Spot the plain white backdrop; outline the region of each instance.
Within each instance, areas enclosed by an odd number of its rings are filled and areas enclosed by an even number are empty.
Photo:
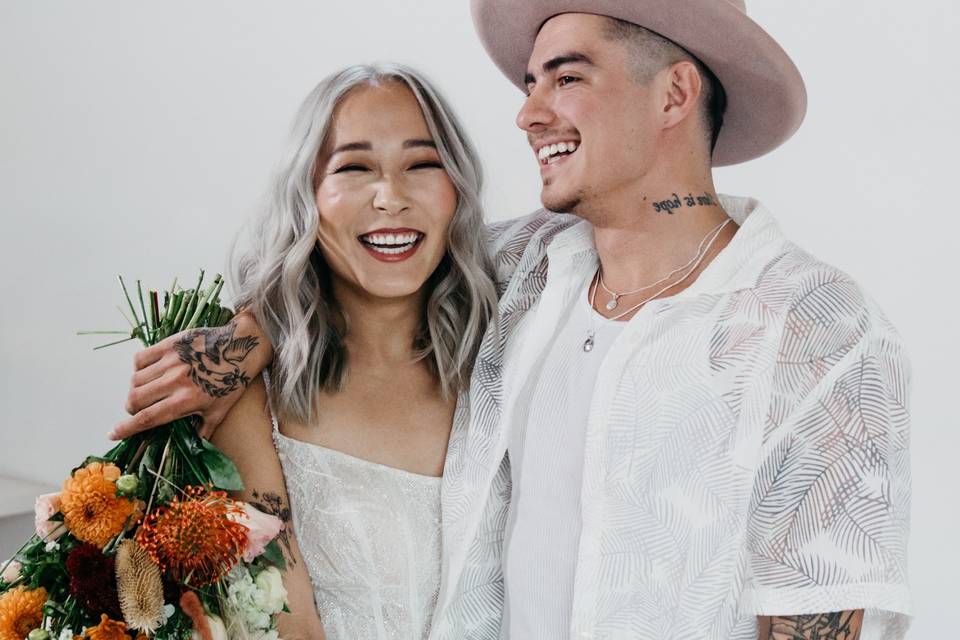
[[[55,486],[84,455],[107,449],[105,433],[121,418],[134,346],[92,352],[97,339],[74,336],[79,329],[123,328],[117,273],[162,288],[176,275],[190,281],[200,267],[220,271],[232,237],[262,199],[297,104],[320,78],[343,65],[366,61],[396,60],[424,69],[452,100],[481,152],[487,172],[487,218],[495,221],[537,209],[539,176],[532,155],[513,121],[522,96],[492,67],[473,32],[467,0],[355,0],[351,2],[126,1],[0,0],[0,417],[0,493],[12,477]],[[960,430],[957,364],[960,360],[958,285],[960,94],[957,84],[960,14],[954,0],[748,1],[749,13],[790,52],[807,80],[811,109],[795,139],[764,159],[716,172],[720,192],[758,197],[774,212],[786,233],[812,253],[852,273],[881,304],[903,335],[912,355],[914,374],[912,452],[914,487],[911,566],[916,618],[909,638],[954,637],[960,551],[957,546]]]

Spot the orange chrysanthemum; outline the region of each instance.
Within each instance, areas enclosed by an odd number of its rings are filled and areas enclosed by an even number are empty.
[[[125,524],[137,509],[136,502],[125,497],[117,497],[115,483],[121,473],[119,468],[110,463],[93,462],[75,472],[72,477],[65,480],[60,497],[61,503],[60,508],[67,528],[74,536],[82,541],[101,547],[123,530]]]
[[[0,597],[0,640],[22,640],[33,630],[39,627],[43,618],[42,608],[47,599],[47,591],[42,588],[28,591],[25,587],[21,586],[8,591]]]
[[[136,534],[136,540],[162,570],[181,582],[201,586],[217,581],[231,569],[246,546],[247,527],[229,518],[243,513],[242,508],[222,491],[209,491],[201,487],[186,487],[184,497],[176,497],[166,507],[159,507],[148,515]]]
[[[126,631],[126,627],[125,623],[112,620],[105,614],[101,614],[101,622],[95,627],[90,627],[84,630],[84,636],[92,640],[131,640]]]

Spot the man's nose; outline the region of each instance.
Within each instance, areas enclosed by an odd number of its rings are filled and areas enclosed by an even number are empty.
[[[549,126],[556,117],[552,110],[544,95],[544,91],[534,87],[525,100],[518,113],[516,119],[517,126],[528,133],[532,133],[537,132]]]
[[[377,186],[373,204],[376,209],[382,213],[390,215],[400,214],[409,209],[409,202],[401,185],[398,184],[396,179],[389,177],[384,177]]]

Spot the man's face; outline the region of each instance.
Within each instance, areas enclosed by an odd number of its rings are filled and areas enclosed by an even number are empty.
[[[589,14],[562,14],[547,21],[539,32],[527,68],[528,95],[517,117],[517,125],[525,131],[539,165],[543,184],[541,201],[549,210],[590,214],[604,199],[632,186],[645,174],[650,164],[655,136],[656,110],[650,89],[637,83],[626,47],[622,42],[612,41],[604,34],[607,18]]]

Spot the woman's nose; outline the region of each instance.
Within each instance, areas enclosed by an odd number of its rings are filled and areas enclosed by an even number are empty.
[[[409,209],[409,203],[403,190],[394,179],[385,177],[379,184],[377,188],[373,204],[376,209],[384,214],[393,215],[399,214]]]

